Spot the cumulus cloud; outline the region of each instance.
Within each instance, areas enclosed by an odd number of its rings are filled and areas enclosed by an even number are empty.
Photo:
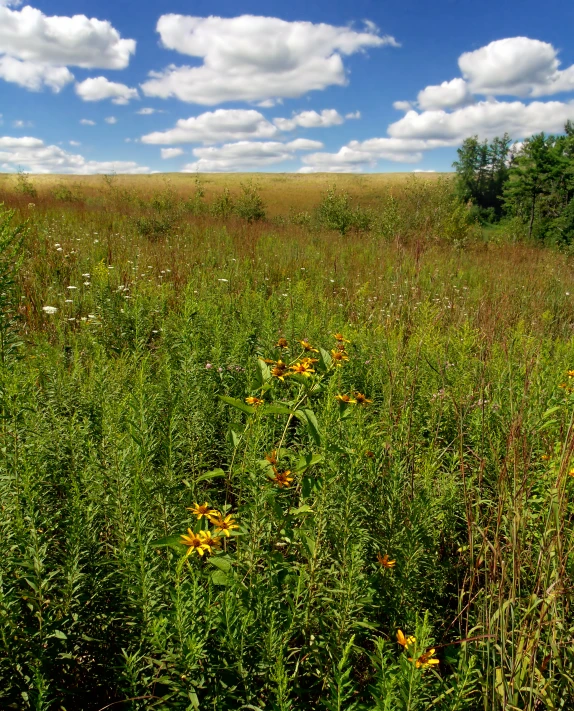
[[[0,138],[0,169],[9,171],[18,169],[22,167],[32,173],[52,173],[91,174],[112,172],[137,174],[151,172],[149,168],[130,161],[92,161],[79,154],[73,154],[55,145],[47,145],[40,139],[32,137],[15,137],[5,136]]]
[[[459,59],[459,66],[473,93],[488,95],[511,95],[521,97],[536,97],[574,90],[574,65],[564,70],[559,70],[560,64],[557,51],[550,43],[524,37],[515,37],[494,41],[480,49],[462,54]]]
[[[161,148],[161,159],[169,159],[174,158],[180,156],[184,153],[183,149],[179,148]]]
[[[343,57],[368,49],[398,44],[391,36],[381,36],[374,25],[368,24],[360,31],[345,27],[299,21],[289,22],[278,18],[245,15],[232,18],[191,16],[167,14],[160,17],[157,27],[163,47],[203,60],[200,66],[169,66],[164,71],[150,73],[150,79],[141,86],[145,94],[162,98],[175,97],[183,101],[211,105],[227,101],[253,101],[300,96],[312,90],[320,90],[332,85],[346,85],[347,79]]]
[[[131,56],[135,51],[136,44],[134,40],[121,38],[119,33],[109,22],[87,17],[83,15],[65,16],[46,16],[39,10],[26,5],[20,10],[11,9],[5,4],[0,4],[0,53],[29,62],[36,62],[51,66],[76,66],[84,68],[93,68],[122,69],[127,67]]]
[[[131,100],[140,98],[137,89],[128,87],[125,84],[113,82],[102,76],[93,78],[89,78],[80,83],[77,83],[75,87],[76,94],[84,101],[93,102],[111,99],[113,104],[126,105]]]
[[[191,118],[178,120],[175,127],[167,131],[162,132],[158,131],[145,135],[141,139],[143,143],[168,145],[184,143],[201,143],[208,144],[245,139],[264,138],[272,138],[278,133],[278,129],[263,117],[261,113],[253,109],[249,110],[239,109],[219,109],[212,112],[207,112]]]
[[[389,126],[388,132],[391,137],[410,139],[429,139],[445,141],[447,145],[458,145],[466,137],[477,134],[487,139],[507,132],[515,138],[521,138],[539,132],[560,132],[568,119],[574,120],[574,101],[565,102],[553,101],[543,102],[537,101],[527,104],[517,101],[508,102],[490,101],[483,101],[476,104],[448,112],[441,110],[426,111],[419,113],[413,110],[408,112],[404,117]]]
[[[290,119],[284,118],[277,118],[272,122],[282,131],[290,131],[298,127],[308,128],[329,127],[342,124],[345,119],[334,109],[325,109],[319,113],[313,110],[304,111],[299,113],[295,113]]]
[[[198,160],[183,167],[183,172],[231,172],[258,169],[293,159],[295,152],[302,150],[309,150],[323,146],[320,142],[312,141],[305,139],[299,139],[286,143],[274,141],[241,141],[227,144],[217,147],[203,147],[194,149],[193,154]]]
[[[89,126],[93,126],[97,124],[92,120],[88,119],[80,119],[80,124]]]
[[[358,111],[348,113],[345,115],[345,119],[350,120],[356,120],[361,118],[361,112],[357,110]]]
[[[0,57],[0,79],[16,84],[31,91],[39,91],[45,88],[49,88],[55,93],[60,92],[63,87],[74,80],[74,75],[65,67],[55,67],[36,62],[22,61],[13,57],[4,55]]]
[[[153,108],[144,107],[135,112],[140,115],[152,115],[156,113],[166,113],[162,110]]]
[[[393,107],[395,110],[402,111],[406,111],[404,112],[411,110],[413,107],[413,103],[409,101],[399,100],[394,102],[393,103]]]
[[[113,125],[117,123],[118,119],[114,116],[109,116],[111,117],[107,117],[103,120],[108,124]]]
[[[456,78],[450,81],[445,81],[438,85],[430,85],[418,93],[418,105],[422,110],[445,109],[453,109],[473,103],[474,99],[465,80],[461,78]]]

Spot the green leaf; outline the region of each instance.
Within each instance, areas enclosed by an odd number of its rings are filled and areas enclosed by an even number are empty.
[[[51,636],[58,638],[58,639],[67,640],[67,635],[61,631],[59,630],[55,630],[53,635]]]
[[[219,395],[219,398],[224,402],[247,414],[251,415],[255,413],[255,408],[237,399],[231,397]]]
[[[294,471],[298,473],[304,472],[305,470],[318,463],[324,460],[322,455],[309,453],[309,454],[302,455],[296,463]]]
[[[308,505],[305,504],[296,509],[294,508],[289,509],[289,514],[295,516],[299,516],[308,513],[314,513],[313,509]]]
[[[181,541],[181,534],[172,534],[172,535],[159,539],[153,541],[149,544],[153,547],[171,547],[180,552],[182,548],[185,548],[184,544]]]
[[[222,469],[218,468],[219,469],[212,470],[198,476],[195,480],[196,483],[203,481],[214,479],[214,478],[225,477],[225,473]]]
[[[230,427],[227,434],[227,440],[232,449],[236,449],[238,447],[241,435],[236,432],[232,427]]]
[[[324,349],[320,347],[319,350],[320,356],[319,361],[320,359],[319,365],[322,370],[329,370],[332,365],[332,358],[329,352]]]
[[[226,573],[230,571],[232,567],[231,560],[226,556],[215,556],[208,559],[210,564],[222,571]]]
[[[319,433],[319,427],[317,419],[313,411],[309,409],[305,409],[304,411],[307,418],[308,429],[309,429],[312,438],[317,446],[321,446],[321,437]]]
[[[263,387],[264,384],[271,380],[271,373],[269,367],[260,357],[257,361],[256,378],[256,387],[259,388]]]
[[[212,582],[216,585],[224,586],[228,585],[228,576],[224,571],[220,570],[215,570],[211,575]]]
[[[275,414],[290,415],[294,412],[287,406],[279,404],[274,404],[263,407],[262,414],[266,415]]]

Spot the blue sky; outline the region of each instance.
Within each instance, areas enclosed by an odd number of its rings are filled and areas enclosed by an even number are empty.
[[[16,0],[0,0],[0,170],[73,173],[179,171],[373,172],[382,171],[448,170],[464,137],[475,134],[488,138],[508,131],[517,140],[538,131],[559,132],[567,119],[574,119],[574,4],[549,0],[542,6],[529,0],[485,0],[479,5],[469,0],[383,2],[379,0],[262,2],[143,0],[139,3],[39,0],[30,6]]]

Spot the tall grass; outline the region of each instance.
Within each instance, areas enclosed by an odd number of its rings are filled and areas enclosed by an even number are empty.
[[[573,398],[568,370],[574,366],[572,269],[568,257],[520,243],[484,243],[441,183],[415,182],[365,205],[368,222],[327,230],[314,207],[284,212],[284,220],[219,215],[194,187],[184,196],[158,191],[155,205],[135,192],[116,189],[113,180],[88,200],[39,195],[33,204],[7,190],[3,198],[18,211],[2,210],[2,299],[7,348],[0,364],[0,707],[22,709],[127,709],[420,710],[570,709],[574,704],[572,587]],[[239,523],[220,551],[187,556],[179,534],[212,528],[187,509],[206,502]],[[278,379],[261,359],[298,363],[307,355],[314,373]],[[170,219],[165,232],[142,233],[141,218]],[[337,396],[358,393],[373,402],[344,404]],[[344,335],[346,360],[332,361],[339,351],[333,334]],[[291,481],[280,487],[276,474],[288,471]],[[318,352],[303,353],[305,338]]]

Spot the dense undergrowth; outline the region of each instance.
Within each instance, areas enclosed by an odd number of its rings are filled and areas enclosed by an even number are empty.
[[[442,186],[421,184],[382,207],[368,227],[326,225],[193,213],[178,206],[119,210],[129,199],[109,193],[108,209],[42,204],[1,213],[2,358],[0,362],[0,707],[9,709],[121,709],[410,710],[570,709],[574,703],[574,619],[571,608],[572,572],[574,371],[572,271],[568,257],[524,244],[481,242]],[[165,233],[143,234],[137,219],[180,210]],[[212,513],[199,518],[204,502]]]

